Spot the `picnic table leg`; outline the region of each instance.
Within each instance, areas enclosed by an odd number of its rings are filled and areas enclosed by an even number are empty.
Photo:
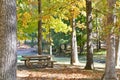
[[[25,61],[25,66],[27,66],[26,59]]]
[[[32,67],[32,62],[31,64],[29,59],[27,60],[25,60],[25,66],[30,67]]]
[[[51,68],[53,68],[53,62],[51,62]]]
[[[53,68],[53,62],[49,62],[51,63],[48,63],[48,67]]]

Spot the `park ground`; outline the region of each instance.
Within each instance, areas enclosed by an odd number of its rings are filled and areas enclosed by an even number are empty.
[[[24,63],[19,60],[21,55],[31,55],[35,54],[34,51],[34,49],[21,49],[19,50],[18,51],[18,56],[17,73],[17,80],[100,80],[104,72],[105,63],[104,61],[105,55],[100,55],[94,56],[94,69],[92,70],[84,70],[85,62],[86,62],[85,60],[85,56],[83,56],[79,57],[79,59],[80,63],[78,65],[74,66],[73,66],[69,64],[70,58],[68,57],[53,57],[53,59],[57,61],[54,66],[53,68],[27,68],[24,64]],[[116,69],[117,73],[120,79],[120,70],[118,69]]]

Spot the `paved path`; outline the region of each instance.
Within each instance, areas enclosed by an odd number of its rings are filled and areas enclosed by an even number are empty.
[[[36,49],[34,48],[30,48],[26,49],[19,49],[17,50],[17,54],[18,56],[25,55],[33,55],[37,54]]]

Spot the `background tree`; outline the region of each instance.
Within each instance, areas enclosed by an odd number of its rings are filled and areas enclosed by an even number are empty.
[[[71,47],[71,63],[72,65],[77,64],[79,63],[78,58],[77,44],[76,35],[76,30],[75,19],[72,17],[70,20],[70,24],[72,28],[71,36],[72,34],[71,41],[72,41],[71,44],[72,44]]]
[[[116,62],[116,67],[119,67],[120,65],[120,39],[118,35],[116,39],[116,44],[115,48],[116,52],[116,56],[115,54],[116,60],[115,59]]]
[[[115,6],[116,10],[116,15],[115,13],[116,17],[116,24],[115,22],[116,26],[115,24],[116,29],[117,30],[115,30],[117,34],[116,35],[116,50],[115,48],[116,52],[116,67],[119,67],[120,65],[120,22],[119,24],[120,17],[119,12],[120,14],[120,0],[116,0],[116,8]]]
[[[115,25],[114,21],[115,23],[115,12],[114,12],[116,0],[107,0],[107,9],[108,13],[107,13],[105,26],[104,30],[108,30],[106,31],[107,35],[106,33],[106,39],[105,37],[107,47],[107,51],[106,58],[107,56],[106,61],[105,72],[102,79],[105,80],[118,80],[117,77],[115,70],[115,32],[114,31],[115,27],[114,23]]]
[[[42,54],[42,10],[41,5],[42,7],[42,1],[40,0],[38,0],[38,12],[39,16],[38,21],[38,53],[39,55]]]
[[[16,49],[16,0],[0,0],[0,80],[16,80],[16,64],[17,60]]]
[[[90,0],[86,0],[86,10],[87,18],[86,16],[87,20],[86,18],[87,32],[87,62],[85,68],[86,69],[92,69],[93,59],[93,48],[92,35],[92,1]]]
[[[79,63],[78,56],[77,44],[76,33],[76,23],[75,19],[77,14],[75,13],[77,13],[77,9],[78,9],[75,5],[75,3],[71,3],[71,7],[69,13],[70,11],[70,18],[69,16],[70,21],[70,25],[72,29],[71,34],[71,64],[74,65]],[[79,14],[79,13],[78,12],[78,14]]]

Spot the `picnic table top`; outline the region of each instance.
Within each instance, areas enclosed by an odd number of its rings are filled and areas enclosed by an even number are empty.
[[[21,56],[24,58],[40,58],[44,57],[49,58],[52,56],[48,55],[29,55],[31,56],[25,55],[27,56]]]

